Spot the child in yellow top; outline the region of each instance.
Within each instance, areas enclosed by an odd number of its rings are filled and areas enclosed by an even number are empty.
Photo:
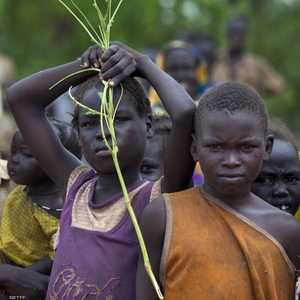
[[[49,275],[54,255],[54,249],[53,242],[58,228],[59,218],[63,203],[63,195],[61,189],[56,186],[49,178],[41,168],[39,164],[24,141],[21,133],[17,131],[13,138],[11,146],[11,153],[7,167],[9,176],[17,185],[15,189],[8,195],[4,206],[0,229],[0,274],[0,288],[3,290],[15,289],[12,278],[8,288],[6,282],[1,281],[4,272],[8,278],[9,270],[14,270],[14,273],[25,272],[21,268],[26,268],[36,272]],[[76,133],[71,126],[62,122],[52,120],[51,124],[56,134],[64,145],[69,148],[71,152],[80,157],[80,149]],[[10,268],[6,265],[14,266],[19,268]]]

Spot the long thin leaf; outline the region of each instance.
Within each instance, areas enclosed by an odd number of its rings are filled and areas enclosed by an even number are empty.
[[[91,23],[87,17],[76,3],[72,0],[71,1],[71,2],[76,9],[83,18],[88,26],[89,26],[93,33],[97,38],[97,39],[99,43],[101,39],[99,35],[92,24]]]
[[[73,11],[66,3],[65,5],[65,2],[61,0],[57,0],[73,15],[73,16],[80,24],[84,29],[90,37],[93,42],[97,44],[98,44],[98,41],[97,40],[92,34],[84,23]]]
[[[51,90],[53,89],[66,80],[71,78],[75,76],[85,72],[89,72],[94,71],[100,73],[101,71],[100,69],[94,68],[86,68],[88,69],[84,69],[73,73],[65,77],[54,84],[48,89]]]

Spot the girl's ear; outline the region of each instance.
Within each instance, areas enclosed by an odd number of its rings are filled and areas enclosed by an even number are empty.
[[[191,146],[191,154],[193,158],[193,159],[196,163],[198,160],[197,145],[197,140],[195,135],[193,134],[192,133],[192,138],[193,140]]]
[[[265,160],[269,159],[272,151],[274,140],[274,139],[273,135],[269,134],[268,136],[267,134],[266,141],[265,150],[265,154],[263,159]]]

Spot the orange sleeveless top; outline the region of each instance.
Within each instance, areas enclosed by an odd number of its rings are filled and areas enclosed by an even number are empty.
[[[247,219],[215,199],[207,199],[199,189],[194,188],[182,192],[165,195],[165,199],[167,216],[166,233],[161,265],[161,282],[164,288],[165,300],[290,300],[295,298],[295,268],[278,242],[263,230]]]

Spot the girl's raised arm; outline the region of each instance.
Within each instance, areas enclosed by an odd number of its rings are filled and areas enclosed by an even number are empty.
[[[65,187],[69,176],[73,169],[79,165],[80,161],[76,158],[63,147],[53,130],[45,115],[45,111],[46,107],[62,94],[67,91],[70,86],[74,86],[84,81],[90,76],[96,74],[93,72],[85,72],[66,80],[55,88],[51,90],[49,88],[56,83],[65,77],[75,72],[82,70],[80,59],[66,64],[39,72],[16,83],[9,88],[7,93],[8,101],[19,128],[23,136],[30,148],[33,154],[39,161],[42,167],[58,186]]]
[[[166,73],[157,67],[150,59],[143,56],[140,56],[137,60],[137,68],[148,81],[149,81],[156,91],[164,105],[172,121],[172,129],[169,137],[164,160],[164,174],[163,191],[168,193],[175,192],[188,188],[192,176],[195,164],[191,155],[190,150],[192,142],[192,134],[194,121],[195,105],[192,99],[181,85]]]

